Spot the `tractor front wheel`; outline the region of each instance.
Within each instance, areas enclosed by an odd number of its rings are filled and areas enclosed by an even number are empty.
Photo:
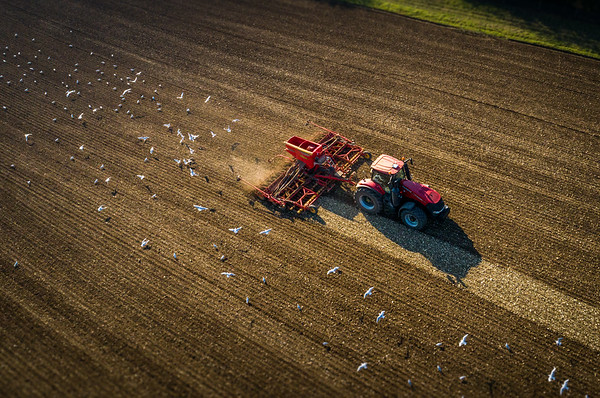
[[[376,214],[380,213],[383,207],[383,201],[381,195],[371,189],[367,188],[358,188],[355,194],[355,200],[358,206],[364,213],[371,214]]]
[[[426,225],[428,221],[427,215],[420,207],[415,206],[409,209],[405,209],[400,211],[399,217],[404,224],[408,227],[412,229],[418,230],[422,230]]]

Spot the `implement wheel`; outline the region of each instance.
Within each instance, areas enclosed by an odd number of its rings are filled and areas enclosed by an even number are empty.
[[[417,230],[422,230],[426,225],[428,221],[427,215],[420,207],[414,206],[413,208],[401,210],[399,216],[401,221],[409,228]]]
[[[362,156],[365,160],[370,161],[372,158],[372,154],[369,152],[364,152],[363,151]]]
[[[355,200],[358,206],[364,213],[371,214],[376,214],[380,213],[383,207],[383,201],[381,195],[371,189],[362,187],[357,190],[355,194]]]

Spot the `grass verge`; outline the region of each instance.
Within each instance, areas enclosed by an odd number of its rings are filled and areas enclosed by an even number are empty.
[[[558,8],[554,6],[540,6],[540,1],[533,5],[526,1],[521,5],[509,4],[505,1],[445,0],[343,0],[342,2],[369,7],[403,15],[418,19],[455,27],[469,31],[482,33],[494,36],[556,49],[594,58],[600,59],[600,24],[593,22],[592,18],[584,19],[579,17],[584,12],[573,8]]]

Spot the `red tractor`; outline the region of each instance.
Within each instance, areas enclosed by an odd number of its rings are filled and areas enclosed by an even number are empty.
[[[299,213],[305,211],[316,212],[316,201],[321,195],[330,191],[339,183],[345,183],[356,186],[355,200],[360,209],[365,213],[372,214],[398,215],[401,220],[407,227],[419,230],[423,229],[430,219],[443,219],[449,214],[449,208],[444,203],[439,193],[425,185],[412,181],[407,161],[399,160],[388,155],[381,155],[371,164],[371,178],[356,182],[355,175],[360,159],[371,160],[371,155],[346,137],[309,121],[308,123],[327,132],[318,142],[312,141],[295,136],[285,142],[286,151],[294,157],[288,158],[292,165],[267,186],[262,188],[257,187],[239,177],[237,178],[256,189],[259,196],[282,207],[295,210]]]
[[[408,166],[408,162],[412,163],[412,159],[400,160],[388,155],[381,154],[371,165],[371,178],[361,180],[356,185],[355,200],[360,209],[367,214],[376,214],[383,213],[387,215],[397,215],[406,226],[413,229],[421,230],[426,226],[429,220],[438,219],[444,219],[449,213],[449,208],[444,202],[438,192],[425,185],[412,181],[411,174]]]

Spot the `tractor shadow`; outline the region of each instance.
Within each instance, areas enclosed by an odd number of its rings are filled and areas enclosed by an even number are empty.
[[[365,219],[380,233],[403,249],[420,254],[426,258],[435,268],[446,274],[448,280],[454,284],[466,286],[463,280],[471,269],[479,265],[482,259],[481,255],[474,246],[473,242],[459,225],[450,218],[440,222],[432,222],[422,231],[415,231],[408,228],[397,219],[378,215],[370,215],[364,214]],[[325,209],[351,221],[355,219],[359,212],[350,193],[343,189],[337,189],[333,194],[330,201],[324,206]]]
[[[430,224],[422,231],[415,231],[408,228],[397,220],[379,216],[365,215],[366,220],[390,240],[405,249],[422,255],[436,268],[446,274],[449,281],[455,284],[466,286],[462,280],[466,277],[471,268],[478,266],[482,259],[480,254],[475,248],[473,242],[459,225],[450,218],[440,222],[434,222]]]

